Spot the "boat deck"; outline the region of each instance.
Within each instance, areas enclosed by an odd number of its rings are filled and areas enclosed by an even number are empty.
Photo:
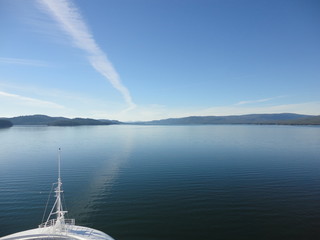
[[[81,226],[73,225],[68,225],[65,231],[61,232],[57,232],[53,226],[46,227],[42,228],[33,229],[13,234],[0,238],[0,240],[30,240],[34,239],[49,240],[55,239],[56,240],[76,239],[81,240],[113,240],[113,238],[106,234],[100,231],[90,228]]]

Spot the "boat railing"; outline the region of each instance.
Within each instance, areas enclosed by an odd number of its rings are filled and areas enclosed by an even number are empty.
[[[52,219],[39,225],[39,229],[40,228],[48,227],[56,225],[57,219]],[[64,219],[64,225],[75,225],[75,219]]]

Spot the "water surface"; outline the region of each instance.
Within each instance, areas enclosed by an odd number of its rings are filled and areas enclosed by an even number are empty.
[[[62,147],[62,177],[65,194],[65,201],[70,218],[76,218],[77,225],[84,225],[104,231],[119,240],[185,239],[320,239],[320,127],[298,126],[216,125],[208,126],[92,126],[74,127],[18,126],[7,129],[0,129],[0,236],[36,227],[41,222],[50,189],[57,176],[57,148]]]

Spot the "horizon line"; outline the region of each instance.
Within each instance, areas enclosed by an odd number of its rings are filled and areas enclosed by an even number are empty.
[[[224,117],[239,116],[258,115],[278,115],[285,114],[300,115],[309,117],[313,117],[320,116],[320,115],[315,114],[317,115],[304,114],[288,112],[284,112],[280,113],[252,113],[248,114],[220,115],[192,115],[181,117],[173,117],[158,119],[150,120],[144,121],[146,120],[125,121],[122,121],[114,119],[98,118],[100,119],[88,117],[72,117],[58,116],[54,116],[43,114],[38,114],[22,115],[10,117],[0,117],[0,119],[6,119],[22,117],[42,116],[44,116],[54,118],[61,118],[74,119],[78,118],[83,119],[104,120],[118,121],[121,122],[147,122],[163,120],[172,119],[179,119],[193,117]]]

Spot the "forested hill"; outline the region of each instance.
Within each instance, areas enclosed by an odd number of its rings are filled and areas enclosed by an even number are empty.
[[[13,125],[11,121],[3,119],[0,119],[0,128],[7,128],[12,126]]]
[[[320,125],[320,116],[302,115],[298,114],[286,113],[282,113],[280,114],[253,114],[245,115],[223,116],[193,116],[181,118],[174,118],[159,120],[145,122],[141,122],[140,124],[151,125],[180,125],[213,124],[272,124],[295,125]]]
[[[15,125],[47,125],[56,121],[66,120],[69,118],[59,117],[52,117],[44,115],[30,115],[26,116],[20,116],[11,118],[7,118]]]
[[[98,120],[86,118],[76,118],[72,119],[63,117],[52,117],[44,115],[30,115],[28,116],[22,116],[10,118],[6,118],[6,120],[9,120],[14,125],[40,125],[61,126],[70,126],[91,125],[105,125],[116,124],[120,124],[120,122],[115,120]]]
[[[73,126],[90,125],[105,125],[118,124],[121,122],[109,120],[98,120],[86,118],[75,118],[73,119],[68,119],[60,120],[47,124],[50,126]]]

